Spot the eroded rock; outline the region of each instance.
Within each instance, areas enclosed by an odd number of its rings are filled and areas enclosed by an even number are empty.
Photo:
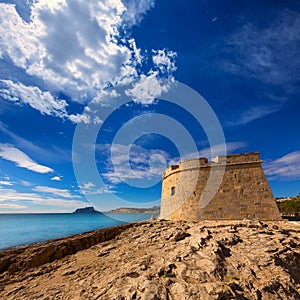
[[[300,224],[288,222],[227,221],[178,222],[158,221],[128,226],[99,238],[99,232],[90,233],[85,236],[79,235],[57,241],[6,251],[0,253],[0,299],[16,300],[31,299],[71,299],[150,299],[180,300],[207,299],[300,299],[300,245],[299,240]]]

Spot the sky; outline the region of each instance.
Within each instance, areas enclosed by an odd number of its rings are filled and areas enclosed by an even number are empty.
[[[300,71],[300,1],[266,0],[226,1],[210,0],[169,1],[163,0],[52,0],[18,0],[0,1],[0,213],[53,212],[73,212],[77,207],[93,206],[102,211],[120,207],[149,207],[160,204],[161,177],[166,167],[185,159],[204,156],[209,158],[227,153],[260,152],[263,168],[275,197],[297,196],[300,191],[300,99],[299,79]]]

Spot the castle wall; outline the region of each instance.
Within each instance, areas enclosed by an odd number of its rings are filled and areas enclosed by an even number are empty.
[[[255,218],[263,220],[280,220],[281,218],[277,206],[262,168],[259,153],[248,153],[236,155],[221,156],[214,158],[210,164],[206,158],[195,159],[182,162],[176,167],[169,167],[163,175],[162,186],[162,196],[160,217],[170,219],[196,220],[205,219],[250,219]],[[206,196],[209,195],[209,190],[216,187],[216,193],[210,201],[206,201]],[[213,178],[220,178],[221,184],[219,185],[217,180],[208,186],[207,185],[210,172]]]

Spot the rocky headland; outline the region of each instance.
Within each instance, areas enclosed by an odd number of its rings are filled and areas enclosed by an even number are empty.
[[[118,213],[127,214],[143,213],[148,214],[156,214],[158,215],[160,211],[160,207],[158,206],[154,206],[151,208],[130,208],[124,207],[111,210],[107,213],[116,214]]]
[[[94,209],[94,207],[87,207],[83,208],[79,208],[74,211],[73,214],[102,214],[102,213]]]
[[[284,221],[271,222],[246,221],[210,221],[188,222],[153,221],[127,224],[39,244],[7,250],[0,253],[0,299],[61,299],[65,300],[86,299],[124,300],[131,299],[172,299],[176,300],[195,299],[300,299],[300,223]]]

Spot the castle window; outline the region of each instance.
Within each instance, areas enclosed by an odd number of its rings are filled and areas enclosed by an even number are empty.
[[[175,186],[174,186],[172,187],[171,188],[171,196],[175,194]]]

